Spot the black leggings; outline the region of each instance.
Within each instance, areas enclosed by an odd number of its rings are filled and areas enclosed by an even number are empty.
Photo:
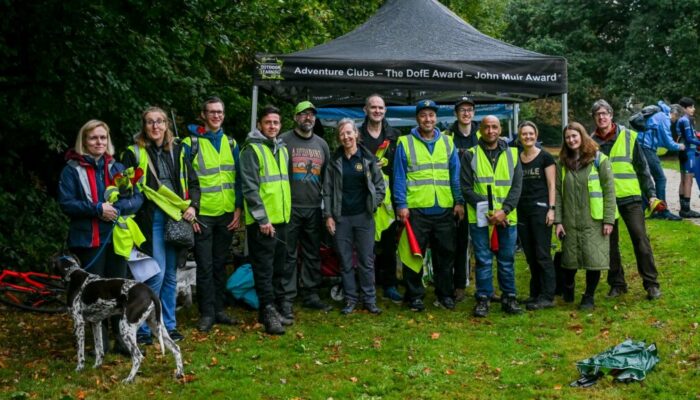
[[[593,297],[601,276],[601,271],[597,270],[586,270],[586,286],[584,295],[588,296]],[[564,290],[572,294],[574,293],[575,285],[575,278],[577,270],[575,269],[563,269],[564,273]]]

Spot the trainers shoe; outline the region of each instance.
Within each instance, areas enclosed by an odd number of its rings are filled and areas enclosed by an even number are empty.
[[[435,300],[434,304],[435,306],[444,308],[450,310],[454,310],[455,306],[455,303],[453,299],[449,297],[445,297],[443,298],[439,298]]]
[[[385,288],[384,287],[383,296],[383,297],[388,299],[396,303],[401,303],[401,302],[403,298],[395,286],[389,286]]]
[[[283,316],[275,306],[272,307],[276,309],[275,310],[276,316],[277,318],[283,326],[288,326],[293,325],[294,321],[293,319],[289,319]]]
[[[667,210],[666,210],[663,215],[664,219],[671,221],[680,221],[684,219],[678,215],[674,214]]]
[[[215,318],[211,316],[201,316],[199,320],[197,325],[197,329],[201,332],[209,332],[214,324]]]
[[[173,329],[168,331],[168,334],[173,341],[178,342],[184,340],[185,337],[176,329]]]
[[[237,324],[238,320],[234,317],[228,316],[225,312],[221,311],[222,312],[218,312],[215,316],[215,321],[217,324],[232,325]]]
[[[501,303],[501,307],[504,312],[508,314],[519,314],[523,311],[518,304],[515,295],[507,295],[503,297]]]
[[[609,298],[615,298],[620,296],[623,294],[627,293],[627,288],[623,287],[612,287],[608,293],[607,296]]]
[[[581,302],[579,306],[579,309],[584,310],[591,310],[595,308],[594,297],[589,295],[583,294]]]
[[[679,216],[683,218],[700,218],[700,213],[697,212],[693,210],[682,210],[679,212]]]
[[[410,301],[409,306],[410,310],[416,312],[420,312],[424,311],[425,307],[424,303],[423,303],[422,299],[418,298],[417,298]]]
[[[466,292],[464,288],[456,288],[454,292],[454,299],[455,303],[458,303],[464,301],[466,298]]]
[[[373,314],[378,315],[382,313],[382,311],[380,308],[379,309],[375,303],[366,303],[365,305],[364,303],[364,307],[369,313]]]
[[[647,299],[650,300],[654,300],[660,298],[662,294],[658,286],[652,286],[647,289]]]
[[[489,312],[490,304],[489,299],[484,297],[476,298],[476,302],[473,313],[474,316],[482,318],[487,316]]]
[[[555,306],[555,303],[551,300],[543,298],[538,298],[537,300],[526,304],[526,309],[532,311],[547,308],[551,308]]]
[[[281,317],[288,320],[294,321],[293,306],[291,303],[287,302],[283,302],[280,306],[276,307],[277,310]]]
[[[348,315],[352,313],[355,309],[356,305],[356,303],[352,302],[347,302],[345,306],[341,309],[340,313],[344,315]]]
[[[274,335],[281,335],[285,333],[285,330],[280,321],[276,310],[272,304],[268,304],[266,307],[261,310],[260,318],[259,318],[264,326],[266,333]]]
[[[152,345],[153,343],[153,339],[150,333],[148,334],[140,333],[138,334],[137,335],[137,344],[144,345]]]
[[[313,298],[307,300],[302,303],[302,307],[310,309],[317,310],[328,312],[330,311],[334,308],[333,307],[321,301],[321,300],[317,298]]]

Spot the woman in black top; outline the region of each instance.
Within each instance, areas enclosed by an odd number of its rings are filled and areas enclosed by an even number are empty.
[[[555,274],[551,254],[551,243],[552,225],[554,220],[555,188],[555,178],[556,170],[554,158],[548,152],[537,147],[538,129],[536,125],[528,120],[519,125],[519,140],[522,147],[520,158],[523,174],[523,180],[522,191],[517,208],[518,212],[518,236],[520,240],[531,272],[530,289],[530,296],[526,303],[529,310],[554,307]]]
[[[377,314],[382,313],[376,304],[376,293],[374,283],[374,266],[373,253],[375,229],[373,215],[378,206],[382,203],[385,195],[385,185],[376,157],[365,147],[358,143],[359,134],[353,120],[346,118],[338,122],[338,137],[341,145],[332,155],[326,171],[324,182],[324,215],[328,231],[334,236],[336,247],[341,263],[341,273],[346,301],[346,305],[341,311],[342,315],[352,313],[360,300],[353,265],[353,247],[357,253],[357,272],[359,287],[365,307],[370,313]]]

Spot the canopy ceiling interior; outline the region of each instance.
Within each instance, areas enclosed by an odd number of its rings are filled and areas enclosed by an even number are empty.
[[[339,106],[362,105],[367,94],[380,93],[389,105],[412,105],[418,100],[430,98],[439,103],[452,103],[460,97],[468,96],[481,103],[513,103],[567,93],[567,64],[565,58],[545,55],[517,47],[482,34],[436,0],[388,0],[370,19],[350,33],[315,47],[289,54],[257,54],[254,84],[276,96],[294,101],[309,99],[318,106],[327,105]]]

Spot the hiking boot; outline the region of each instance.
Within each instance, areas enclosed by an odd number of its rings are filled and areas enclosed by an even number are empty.
[[[554,307],[555,303],[551,300],[539,297],[537,300],[526,304],[526,309],[531,311]]]
[[[489,312],[490,304],[489,299],[485,297],[480,297],[476,299],[476,302],[473,313],[474,316],[482,318],[487,316]]]
[[[679,216],[683,218],[700,218],[700,213],[697,212],[693,210],[682,210],[679,212]]]
[[[418,298],[417,298],[410,301],[409,306],[410,310],[416,312],[420,312],[424,311],[425,307],[424,303],[423,303],[422,299]]]
[[[612,287],[608,293],[607,296],[609,298],[615,298],[620,296],[623,294],[627,293],[627,288],[623,287]]]
[[[519,314],[523,312],[522,308],[518,304],[515,295],[506,295],[502,297],[501,307],[504,312],[508,314]]]
[[[383,289],[383,297],[388,299],[395,303],[401,304],[403,298],[402,297],[395,286],[389,286]]]
[[[278,313],[272,304],[268,304],[265,308],[261,310],[261,314],[259,318],[261,322],[265,328],[265,332],[272,335],[281,335],[285,333],[285,330],[280,321],[278,317]]]
[[[454,299],[455,303],[458,303],[464,301],[466,298],[465,288],[456,288],[454,292]]]
[[[453,299],[449,297],[445,297],[443,298],[438,298],[434,303],[435,306],[444,308],[448,310],[454,310],[455,306],[455,303]]]
[[[309,309],[318,310],[326,312],[332,311],[333,307],[323,302],[318,298],[312,298],[307,300],[302,303],[302,307]]]
[[[201,316],[199,320],[197,325],[197,329],[201,332],[209,332],[214,324],[215,318],[211,316]]]
[[[382,313],[382,310],[374,303],[366,303],[365,305],[364,303],[364,307],[369,313],[373,314],[378,315]]]
[[[232,325],[237,324],[238,320],[234,317],[228,316],[225,312],[221,311],[215,315],[215,321],[217,324]]]
[[[662,294],[658,286],[652,286],[647,289],[647,299],[650,300],[654,300],[660,298]]]
[[[276,307],[277,310],[281,317],[288,320],[294,321],[293,306],[291,303],[287,302],[283,302],[280,306]]]
[[[583,294],[581,302],[579,306],[579,309],[584,310],[591,310],[595,308],[594,297],[591,295],[589,295]]]
[[[344,315],[348,315],[352,313],[355,309],[356,305],[356,303],[352,302],[347,302],[345,306],[341,309],[340,313]]]

